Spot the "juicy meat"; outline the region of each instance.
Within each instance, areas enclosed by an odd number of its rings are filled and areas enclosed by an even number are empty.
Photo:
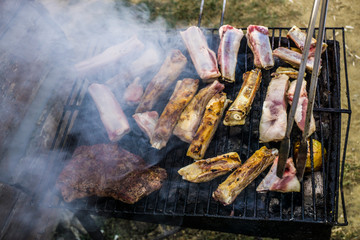
[[[291,39],[299,49],[300,49],[303,53],[304,49],[306,38],[307,33],[303,31],[296,26],[293,26],[289,31],[287,35],[287,37]],[[310,46],[309,55],[307,56],[312,57],[315,55],[316,43],[317,43],[316,39],[312,38]],[[322,43],[322,52],[326,51],[327,45],[328,44]]]
[[[205,110],[207,104],[213,96],[224,89],[224,85],[215,80],[213,83],[200,90],[186,107],[181,114],[179,119],[174,129],[174,134],[178,137],[183,141],[190,143],[192,141],[195,134],[199,126],[200,122]]]
[[[180,115],[184,109],[196,93],[199,84],[199,80],[189,79],[191,78],[186,78],[183,80],[177,82],[176,86],[172,95],[168,103],[165,107],[156,125],[153,136],[151,142],[152,147],[159,149],[165,147],[172,133],[176,123],[179,119]]]
[[[147,135],[150,140],[151,141],[153,133],[159,117],[158,113],[155,111],[150,111],[152,112],[136,113],[133,116],[133,117],[140,129]]]
[[[278,149],[268,149],[264,146],[258,150],[242,165],[229,175],[227,179],[222,183],[218,187],[213,193],[212,195],[214,199],[220,202],[224,205],[228,205],[234,202],[234,201],[239,194],[244,189],[262,172],[270,165],[272,164],[275,159],[278,155]]]
[[[153,48],[150,48],[143,52],[143,53],[140,57],[132,62],[129,67],[130,72],[133,77],[139,77],[141,76],[159,64],[160,64],[161,55]]]
[[[289,76],[281,74],[274,77],[270,82],[268,87],[267,92],[263,106],[259,129],[259,138],[260,142],[265,142],[278,141],[282,140],[285,136],[287,121],[287,115],[286,108],[287,110],[286,96],[286,92],[288,88],[289,84]]]
[[[143,94],[143,88],[140,84],[140,79],[138,76],[134,81],[134,82],[129,85],[126,89],[124,94],[124,98],[127,104],[132,105],[138,104],[140,101]]]
[[[284,74],[288,76],[288,77],[293,79],[297,79],[298,75],[298,71],[292,68],[280,67],[279,66],[276,70],[276,72],[272,73],[271,76],[274,77],[279,74]],[[304,73],[304,78],[306,77],[306,73]]]
[[[288,158],[285,166],[285,170],[282,178],[277,177],[276,173],[277,169],[277,166],[278,158],[276,158],[270,170],[266,176],[259,185],[256,190],[258,192],[274,191],[286,193],[287,192],[300,192],[300,183],[296,176],[296,169],[294,166],[293,160],[292,158]]]
[[[180,50],[172,50],[165,60],[159,71],[150,82],[147,87],[139,105],[136,110],[137,113],[139,113],[151,110],[159,98],[170,86],[177,78],[183,70],[187,62],[186,57],[182,54]]]
[[[307,111],[308,99],[306,88],[306,82],[307,81],[303,80],[300,92],[300,94],[297,107],[295,114],[295,121],[297,125],[301,131],[304,131],[306,114]],[[297,80],[293,80],[295,81],[292,81],[289,88],[287,92],[287,98],[290,105],[292,105],[293,98],[295,91]],[[315,120],[312,113],[312,115],[310,121],[309,136],[313,133],[314,133],[316,129]]]
[[[110,141],[114,142],[119,140],[125,135],[130,132],[130,127],[127,119],[119,103],[110,89],[106,85],[94,83],[88,87],[88,90],[95,103],[99,113],[104,126],[107,132]]]
[[[225,110],[230,100],[227,99],[226,94],[222,92],[215,95],[209,102],[206,107],[204,115],[202,119],[199,127],[189,147],[186,155],[194,159],[202,159],[205,155],[207,149],[217,129],[222,117]]]
[[[301,67],[300,66],[302,55],[301,53],[283,47],[279,47],[273,51],[273,55],[278,57],[287,63],[288,63],[294,67],[297,68]],[[306,69],[312,73],[314,61],[314,57],[309,57],[307,60],[306,65]]]
[[[212,82],[221,75],[219,71],[217,62],[216,55],[208,46],[207,42],[203,33],[200,28],[195,26],[191,26],[185,31],[180,32],[182,38],[188,51],[196,70],[200,77],[205,82]]]
[[[249,25],[247,29],[247,34],[246,34],[248,45],[251,49],[253,53],[254,57],[254,63],[255,67],[261,68],[268,69],[272,68],[274,65],[274,61],[269,39],[269,32],[267,27],[254,25]]]
[[[185,167],[181,168],[178,172],[182,177],[185,180],[196,183],[205,182],[209,181],[217,177],[225,174],[241,165],[241,161],[238,154],[235,152],[231,152],[226,154],[220,155],[216,157],[211,158],[197,161]]]
[[[219,28],[220,44],[218,50],[218,60],[220,67],[222,78],[222,80],[229,82],[235,82],[235,73],[240,42],[244,35],[242,29],[237,29],[229,25],[224,25]]]
[[[91,58],[85,60],[75,65],[76,70],[81,74],[83,74],[94,71],[100,69],[109,64],[113,64],[135,52],[140,51],[144,48],[144,44],[135,36],[132,36],[129,40],[108,48],[101,53]]]
[[[235,100],[231,105],[226,113],[223,123],[227,126],[245,125],[245,119],[250,110],[257,91],[260,85],[262,77],[261,70],[257,68],[247,72],[243,74],[243,83],[241,88]]]
[[[99,144],[91,146],[81,146],[76,148],[71,159],[64,168],[57,179],[56,186],[60,190],[65,201],[69,202],[75,199],[95,195],[101,197],[110,197],[131,204],[135,203],[143,197],[161,188],[162,182],[167,178],[166,170],[158,167],[153,167],[147,168],[144,160],[138,156],[131,153],[119,147],[115,144]]]

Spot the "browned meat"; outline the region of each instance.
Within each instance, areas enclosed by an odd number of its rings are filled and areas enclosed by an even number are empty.
[[[196,70],[200,77],[205,82],[211,82],[218,78],[221,75],[219,71],[218,66],[216,55],[208,46],[207,42],[203,33],[200,28],[195,26],[191,26],[185,31],[180,32],[182,38],[188,51]]]
[[[165,147],[182,112],[187,105],[196,93],[199,84],[199,80],[190,79],[189,77],[185,79],[177,82],[176,86],[172,95],[168,103],[164,109],[156,125],[153,136],[151,142],[152,147],[159,149]]]
[[[95,103],[100,115],[101,119],[108,134],[109,139],[114,142],[119,140],[125,135],[130,132],[130,127],[127,119],[119,103],[110,89],[106,85],[94,83],[89,86],[88,90]]]
[[[56,186],[60,190],[65,201],[69,202],[76,199],[94,195],[102,197],[110,197],[131,204],[135,203],[143,197],[161,188],[162,182],[166,179],[167,175],[166,170],[158,167],[153,167],[147,168],[145,161],[141,158],[119,147],[115,144],[99,144],[91,146],[81,146],[76,149],[71,159],[64,168],[57,179]]]
[[[269,32],[267,27],[255,25],[249,25],[247,29],[247,33],[246,36],[248,41],[248,45],[251,49],[253,53],[254,57],[254,63],[255,67],[261,68],[268,69],[272,68],[274,65],[274,61],[270,44],[269,37]]]
[[[297,79],[298,75],[298,71],[292,68],[280,67],[279,66],[276,70],[276,72],[272,73],[271,76],[274,77],[277,75],[283,74],[288,76],[288,77],[293,79]],[[304,79],[306,76],[306,71],[304,74]]]
[[[139,105],[136,110],[137,113],[148,111],[152,109],[154,105],[165,90],[167,90],[170,86],[177,78],[180,74],[184,68],[187,62],[186,57],[182,54],[180,50],[172,50],[165,60],[159,71],[150,82],[147,87]]]
[[[212,84],[210,84],[206,87],[200,90],[186,107],[182,113],[174,129],[174,134],[178,137],[183,141],[190,143],[192,141],[195,134],[199,126],[200,122],[205,110],[207,104],[213,96],[224,89],[224,85],[215,80]]]

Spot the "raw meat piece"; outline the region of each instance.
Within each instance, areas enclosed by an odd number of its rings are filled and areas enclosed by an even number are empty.
[[[150,111],[152,112],[136,113],[132,116],[135,120],[140,129],[147,135],[150,140],[151,141],[153,133],[159,117],[158,113],[155,111]]]
[[[200,77],[204,82],[212,82],[216,79],[221,75],[219,71],[218,66],[216,55],[208,46],[207,42],[203,33],[200,28],[195,26],[191,26],[185,31],[180,32],[182,38],[189,53],[196,70]]]
[[[287,111],[286,94],[289,84],[289,76],[281,74],[274,77],[270,82],[268,87],[267,92],[263,106],[259,129],[259,141],[262,142],[281,141],[285,136],[287,124]]]
[[[236,152],[232,152],[204,160],[200,160],[180,169],[178,172],[183,178],[185,180],[196,183],[205,182],[209,181],[217,177],[225,174],[241,165],[241,161],[238,154]]]
[[[242,29],[237,29],[229,25],[224,25],[219,28],[220,44],[218,50],[218,60],[220,67],[222,78],[222,80],[232,83],[235,82],[235,73],[237,62],[238,53],[240,45],[241,40],[244,35]]]
[[[139,113],[151,110],[156,102],[157,102],[159,98],[170,86],[177,78],[183,70],[187,62],[186,57],[182,54],[180,50],[172,50],[165,60],[159,71],[150,82],[147,87],[139,105],[136,110],[136,113]]]
[[[143,94],[143,87],[139,84],[140,80],[140,79],[138,76],[134,81],[134,82],[129,85],[126,89],[124,94],[124,98],[127,104],[132,105],[138,104],[141,100],[141,98]]]
[[[81,146],[75,149],[74,153],[71,159],[64,168],[57,179],[56,186],[60,190],[65,201],[69,202],[76,199],[94,195],[102,197],[110,197],[131,204],[135,203],[143,197],[161,188],[163,182],[167,176],[166,170],[155,166],[148,168],[144,160],[138,156],[131,153],[117,146],[117,144],[99,144],[91,146]]]
[[[269,32],[267,27],[255,25],[249,25],[247,29],[247,34],[246,34],[248,45],[251,49],[253,53],[254,57],[254,63],[255,67],[261,68],[268,69],[272,68],[274,65],[274,61],[272,51],[270,44],[269,36]]]
[[[192,141],[195,134],[199,126],[200,122],[205,110],[207,104],[213,96],[224,89],[224,85],[215,80],[213,83],[200,90],[186,107],[182,113],[174,129],[174,134],[178,137],[183,141],[190,143]]]
[[[94,83],[88,87],[88,90],[95,103],[100,115],[101,119],[109,137],[110,141],[114,142],[119,140],[125,135],[130,132],[130,127],[127,119],[119,103],[110,89],[106,85]]]
[[[186,155],[194,159],[202,159],[205,155],[207,149],[217,129],[222,117],[225,110],[230,101],[227,99],[226,94],[222,92],[217,94],[208,102],[204,115],[202,119],[199,127],[189,147]]]
[[[226,113],[223,123],[227,126],[245,125],[245,119],[250,110],[257,91],[260,85],[262,77],[261,70],[257,68],[243,74],[243,83],[241,88],[235,100],[231,105]]]
[[[301,53],[283,47],[279,47],[273,51],[273,55],[278,57],[287,63],[298,69],[300,66],[302,55]],[[306,65],[306,69],[312,73],[314,61],[314,57],[309,57],[307,60]]]
[[[186,78],[183,80],[177,82],[176,86],[172,95],[168,103],[164,109],[156,125],[153,136],[151,142],[152,147],[159,149],[165,147],[168,141],[179,118],[181,113],[196,93],[199,84],[199,80],[189,79],[191,78]]]
[[[300,183],[296,176],[296,169],[294,166],[293,160],[292,158],[288,158],[285,166],[285,170],[282,178],[277,177],[276,173],[277,167],[278,158],[276,158],[270,170],[266,176],[259,185],[256,190],[258,192],[274,191],[286,193],[287,192],[300,192]]]
[[[278,149],[268,149],[264,146],[258,150],[242,165],[229,175],[227,179],[222,183],[218,187],[213,193],[212,195],[214,199],[220,202],[224,205],[228,205],[234,202],[234,201],[239,194],[244,189],[262,172],[270,165],[272,164],[275,159],[278,155]]]

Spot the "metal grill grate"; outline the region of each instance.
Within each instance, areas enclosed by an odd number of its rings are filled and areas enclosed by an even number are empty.
[[[322,69],[318,83],[314,114],[317,124],[317,131],[312,137],[321,142],[328,154],[322,158],[323,194],[316,195],[315,176],[314,170],[308,176],[312,179],[311,190],[312,196],[306,196],[302,182],[301,193],[284,193],[269,192],[265,194],[259,194],[255,190],[268,170],[263,173],[240,194],[232,205],[224,207],[213,199],[210,195],[227,176],[220,177],[210,182],[198,184],[183,181],[176,170],[191,163],[192,159],[186,156],[187,144],[183,143],[175,137],[171,138],[167,148],[159,152],[151,148],[146,138],[142,136],[135,123],[131,123],[133,131],[119,142],[120,147],[128,148],[135,143],[142,145],[134,153],[139,155],[149,162],[159,162],[159,166],[164,167],[168,173],[168,178],[160,190],[132,205],[128,205],[112,199],[93,197],[77,200],[70,204],[63,202],[60,195],[56,204],[51,203],[51,207],[63,207],[76,211],[86,211],[97,214],[185,226],[191,223],[200,228],[252,234],[277,236],[276,229],[271,229],[273,225],[280,222],[290,230],[293,223],[305,225],[315,223],[330,226],[347,224],[346,213],[342,185],[345,157],[351,114],[345,54],[345,37],[343,28],[326,28],[326,35],[328,47],[322,57]],[[89,81],[81,78],[75,85],[67,103],[53,146],[56,149],[66,150],[70,154],[58,156],[57,163],[64,164],[76,146],[107,142],[107,137],[99,118],[90,120],[85,116],[98,116],[95,107],[86,91]],[[271,73],[277,68],[263,72],[262,82],[245,125],[241,127],[227,127],[221,124],[205,156],[209,157],[232,151],[237,151],[243,162],[262,146],[257,139],[262,107]],[[227,85],[225,89],[229,98],[234,99],[241,86],[243,73],[253,68],[253,55],[243,38],[239,52],[235,85]],[[286,31],[290,28],[269,28],[271,45],[273,49],[280,46],[291,47],[292,43],[286,37]],[[209,46],[216,51],[219,41],[217,29],[206,29]],[[267,226],[270,233],[256,232],[259,226]],[[347,121],[345,133],[341,135],[343,115]],[[301,134],[294,129],[292,138],[294,142]],[[340,211],[344,216],[341,223],[338,218]],[[343,64],[344,70],[342,80],[340,68]],[[340,50],[341,44],[344,51],[342,56]],[[339,210],[339,196],[341,200],[341,209]],[[275,65],[285,65],[278,61]],[[84,127],[93,131],[83,131]],[[279,147],[275,143],[270,147]],[[185,72],[187,78],[189,73]]]

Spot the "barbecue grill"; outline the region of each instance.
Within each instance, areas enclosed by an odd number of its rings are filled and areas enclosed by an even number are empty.
[[[255,190],[268,171],[264,172],[243,191],[230,206],[223,206],[212,198],[211,194],[227,175],[206,183],[197,184],[184,181],[177,172],[181,167],[190,164],[193,160],[186,156],[187,145],[175,137],[171,138],[166,148],[160,151],[153,149],[134,121],[129,120],[133,130],[117,144],[141,156],[150,164],[157,164],[167,170],[168,177],[160,190],[142,199],[134,205],[128,205],[110,198],[92,197],[76,200],[70,203],[65,203],[57,190],[52,190],[54,194],[41,201],[34,196],[34,203],[44,204],[52,208],[65,208],[74,211],[85,227],[95,237],[102,237],[97,228],[88,216],[92,214],[187,227],[271,237],[295,237],[320,239],[329,237],[331,227],[347,225],[347,221],[342,182],[343,181],[345,157],[350,124],[351,111],[345,49],[345,35],[344,28],[326,28],[325,37],[328,48],[322,56],[322,68],[318,83],[314,113],[317,129],[311,138],[319,140],[328,153],[322,157],[323,164],[320,174],[323,178],[317,183],[314,169],[305,177],[310,184],[310,192],[306,191],[303,182],[299,193],[279,193],[275,192],[259,193]],[[101,73],[89,78],[78,78],[74,84],[65,106],[51,146],[51,150],[61,150],[51,156],[46,169],[56,169],[48,173],[58,175],[77,146],[108,142],[107,136],[91,98],[87,92],[87,88],[90,82],[103,81]],[[243,162],[262,146],[259,142],[259,125],[264,98],[273,70],[262,70],[262,82],[244,126],[238,127],[226,127],[221,123],[205,156],[210,157],[233,151],[237,151]],[[240,47],[236,72],[236,84],[226,84],[225,91],[230,99],[235,99],[242,82],[242,74],[254,68],[252,53],[243,37]],[[289,28],[269,28],[272,49],[279,47],[295,47],[291,41],[285,37]],[[218,29],[206,29],[204,31],[211,49],[216,52],[219,44]],[[186,72],[178,78],[190,77],[197,78],[196,72],[189,60]],[[38,189],[53,189],[54,181],[44,181]],[[292,147],[302,134],[295,128],[292,135]],[[179,34],[170,33],[169,42],[181,42]],[[204,0],[202,0],[198,24],[200,27]],[[226,1],[224,1],[221,19],[222,26],[224,17]],[[287,66],[284,62],[276,61],[276,66]],[[126,113],[128,117],[135,109],[129,108]],[[181,51],[190,59],[183,45]],[[44,171],[42,179],[48,179],[48,174]],[[99,118],[89,120],[89,114]],[[275,143],[270,143],[271,147],[280,147]],[[84,131],[84,126],[93,131]],[[134,150],[133,145],[141,146]],[[341,76],[341,67],[345,72]]]

